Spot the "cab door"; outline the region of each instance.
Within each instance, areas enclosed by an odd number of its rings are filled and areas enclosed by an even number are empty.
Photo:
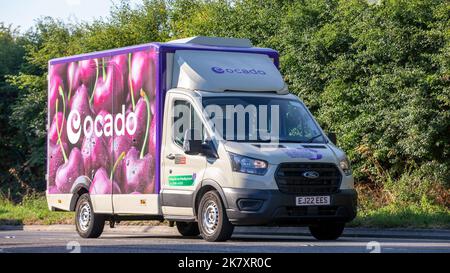
[[[194,217],[193,202],[193,194],[198,185],[202,180],[204,171],[207,165],[206,157],[200,154],[194,155],[185,154],[183,147],[184,140],[186,133],[191,129],[196,129],[204,142],[205,138],[205,130],[201,118],[200,112],[197,108],[193,100],[187,95],[176,93],[169,93],[166,99],[166,108],[162,150],[161,157],[162,167],[161,178],[162,190],[161,194],[162,202],[162,210],[164,215],[178,216],[183,217]]]

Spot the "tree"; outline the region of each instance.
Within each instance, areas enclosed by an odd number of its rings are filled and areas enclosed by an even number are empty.
[[[282,72],[291,92],[298,95],[308,106],[326,130],[337,132],[339,144],[351,158],[357,180],[380,184],[390,181],[409,181],[404,176],[412,173],[424,181],[445,185],[447,192],[450,184],[450,99],[450,3],[445,0],[388,0],[375,2],[363,0],[304,0],[292,1],[246,0],[168,0],[145,0],[134,9],[127,0],[122,0],[114,6],[109,16],[90,23],[65,24],[51,18],[40,18],[33,30],[22,36],[2,25],[0,29],[0,56],[6,60],[0,64],[0,88],[3,99],[0,103],[2,124],[10,124],[0,129],[2,135],[0,151],[6,159],[0,165],[3,185],[12,181],[36,181],[31,187],[40,190],[44,189],[45,157],[46,77],[48,60],[58,57],[156,41],[164,41],[198,35],[250,38],[256,46],[275,48],[280,52]],[[16,177],[7,172],[12,167],[17,170]]]
[[[0,127],[0,157],[2,160],[0,163],[0,181],[2,181],[8,177],[9,177],[8,171],[10,166],[17,162],[17,159],[19,151],[12,144],[16,132],[15,128],[8,126],[9,120],[12,114],[11,106],[17,98],[18,92],[17,88],[8,84],[6,80],[7,75],[17,73],[23,64],[23,57],[25,52],[23,46],[23,41],[18,33],[17,29],[12,29],[11,26],[6,26],[2,23],[0,23],[0,59],[2,60],[0,63],[0,124],[3,124]]]

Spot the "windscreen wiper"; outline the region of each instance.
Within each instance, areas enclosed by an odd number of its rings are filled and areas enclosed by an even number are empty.
[[[297,140],[279,140],[280,143],[303,143],[303,141]]]
[[[320,134],[315,136],[314,136],[309,139],[308,140],[306,143],[312,143],[316,138],[317,140],[317,138],[322,136],[322,134]]]
[[[264,140],[259,139],[255,140],[225,140],[227,141],[241,143],[269,143],[273,141],[269,140]]]

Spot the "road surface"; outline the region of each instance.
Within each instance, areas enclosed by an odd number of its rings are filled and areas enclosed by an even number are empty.
[[[450,237],[438,237],[418,235],[417,238],[412,238],[401,236],[394,232],[383,232],[376,236],[364,237],[364,233],[356,236],[349,234],[345,235],[336,241],[318,241],[304,233],[299,235],[278,233],[274,234],[261,234],[236,232],[230,241],[221,243],[207,243],[199,237],[182,237],[178,235],[175,228],[166,227],[152,232],[122,229],[116,230],[107,229],[100,239],[81,239],[73,230],[6,230],[0,231],[0,252],[9,253],[65,253],[69,252],[96,253],[170,253],[178,252],[199,253],[205,252],[232,253],[236,252],[245,253],[346,253],[357,252],[361,253],[370,252],[441,252],[450,253]]]

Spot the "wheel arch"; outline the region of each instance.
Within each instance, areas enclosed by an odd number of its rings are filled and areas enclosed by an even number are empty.
[[[75,211],[76,205],[78,200],[80,196],[86,193],[89,193],[89,187],[91,183],[91,180],[86,176],[79,176],[75,181],[71,189],[72,196],[69,209],[71,210],[69,211]]]
[[[219,183],[215,181],[210,179],[207,179],[202,181],[201,186],[198,190],[194,192],[193,201],[193,208],[194,216],[198,216],[197,215],[198,206],[203,195],[207,192],[212,190],[216,190],[219,194],[225,207],[225,209],[228,209],[228,205],[226,197],[223,190],[219,184]]]
[[[83,194],[88,193],[89,193],[89,189],[85,186],[80,186],[76,188],[72,195],[71,201],[70,204],[70,211],[75,211],[78,200]]]

